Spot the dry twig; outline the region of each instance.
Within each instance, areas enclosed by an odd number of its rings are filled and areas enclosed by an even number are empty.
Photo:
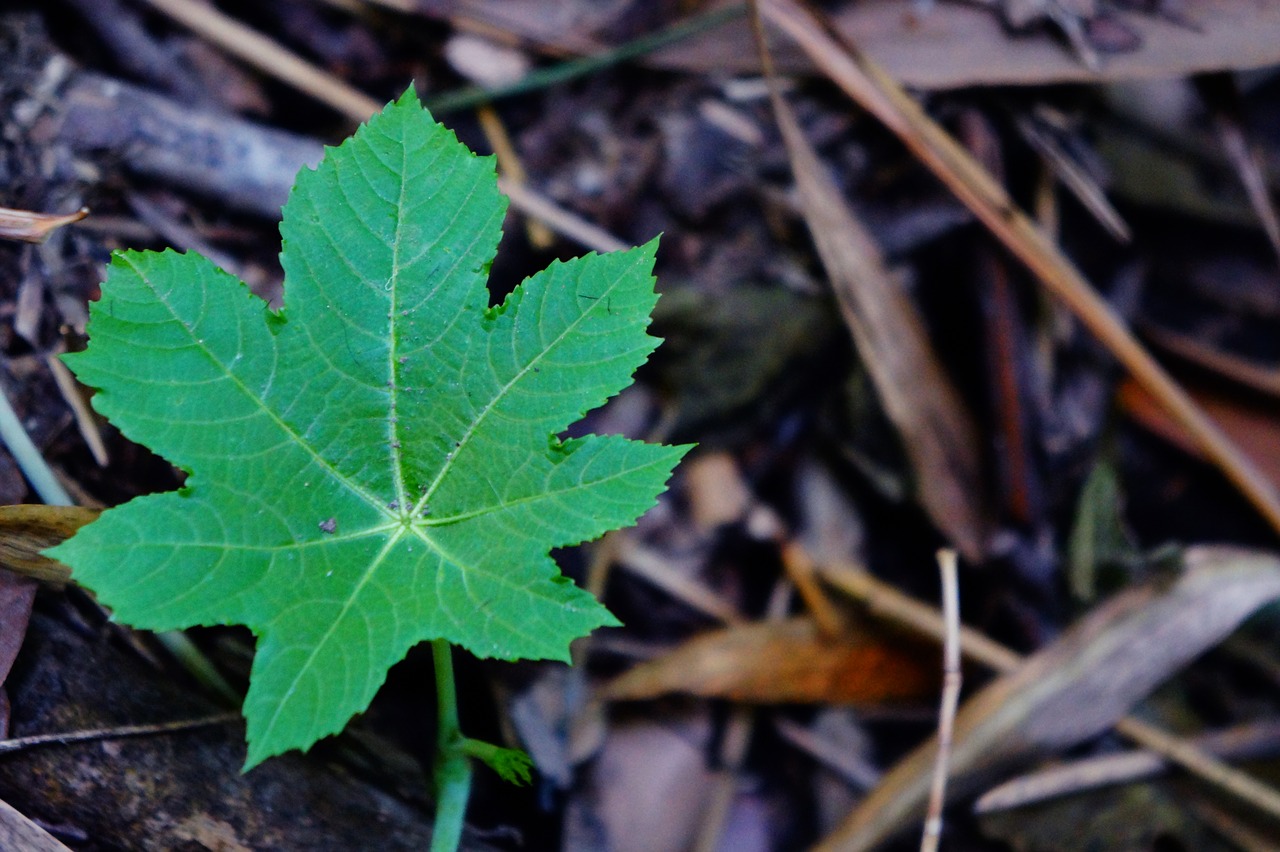
[[[63,745],[75,743],[170,733],[239,721],[241,717],[239,711],[216,714],[204,717],[171,722],[92,729],[60,733],[36,735],[0,740],[0,755],[46,745]]]
[[[936,852],[940,838],[946,785],[947,770],[952,738],[952,732],[962,681],[960,666],[959,599],[957,568],[957,557],[955,551],[944,549],[937,554],[942,583],[943,610],[946,629],[944,643],[944,678],[938,729],[938,749],[921,847],[922,852]]]

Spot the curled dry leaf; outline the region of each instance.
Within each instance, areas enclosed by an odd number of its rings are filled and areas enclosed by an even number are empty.
[[[1094,610],[1054,643],[1028,659],[1019,669],[989,685],[965,703],[956,719],[951,754],[951,795],[964,797],[1003,772],[1039,754],[1065,749],[1106,731],[1168,677],[1230,633],[1243,619],[1280,595],[1280,560],[1271,554],[1226,547],[1198,547],[1187,550],[1183,573],[1176,579],[1129,589]],[[915,824],[925,811],[937,739],[931,739],[897,764],[874,791],[820,847],[827,850],[864,850]]]
[[[674,692],[753,703],[812,703],[877,704],[934,698],[939,688],[939,673],[935,650],[927,643],[904,641],[902,637],[854,627],[834,641],[823,637],[813,619],[805,617],[735,626],[700,635],[657,660],[639,665],[611,682],[604,690],[606,700],[643,700]]]
[[[924,509],[967,559],[979,562],[985,551],[988,522],[981,501],[985,492],[977,429],[967,408],[945,372],[931,344],[924,322],[911,298],[895,280],[868,230],[857,218],[802,131],[785,99],[774,91],[774,111],[787,148],[808,225],[846,323],[886,413],[898,431],[911,464]]]
[[[83,526],[97,518],[100,513],[97,509],[69,506],[35,505],[0,506],[0,566],[18,574],[54,584],[65,584],[70,578],[70,570],[60,562],[41,555],[42,551],[65,541]]]

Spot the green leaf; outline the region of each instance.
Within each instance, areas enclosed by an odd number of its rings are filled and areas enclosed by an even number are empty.
[[[562,576],[547,553],[630,523],[651,506],[686,448],[651,445],[609,435],[560,440],[565,428],[625,386],[659,341],[645,333],[655,298],[651,270],[656,245],[551,265],[491,309],[485,282],[505,210],[490,159],[477,158],[425,112],[411,90],[297,180],[281,222],[286,311],[274,314],[240,282],[196,254],[117,253],[89,322],[89,349],[65,359],[82,381],[99,389],[93,404],[125,433],[191,473],[181,491],[143,497],[110,511],[48,554],[62,562],[127,624],[158,630],[217,624],[247,624],[259,638],[245,709],[249,767],[286,749],[307,747],[366,707],[391,666],[419,641],[443,638],[483,657],[567,659],[570,640],[616,620],[595,599]]]
[[[529,786],[534,763],[525,750],[500,747],[487,742],[466,738],[462,743],[463,750],[467,755],[481,761],[507,782],[517,786]]]

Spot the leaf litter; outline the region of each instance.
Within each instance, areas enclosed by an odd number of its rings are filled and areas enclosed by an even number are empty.
[[[715,442],[737,483],[732,507],[692,521],[693,492],[718,485],[684,483],[632,534],[621,555],[608,545],[582,557],[626,626],[576,647],[572,676],[546,665],[474,670],[495,681],[499,716],[540,694],[538,723],[520,723],[564,796],[565,834],[550,833],[525,794],[478,798],[476,824],[520,827],[537,847],[584,840],[640,843],[661,829],[672,846],[713,837],[741,846],[815,841],[843,818],[856,794],[815,767],[853,748],[868,765],[851,774],[865,784],[932,728],[933,714],[872,704],[842,715],[843,734],[823,723],[835,712],[766,703],[749,712],[679,696],[600,706],[599,685],[696,637],[728,613],[743,630],[778,630],[759,616],[773,609],[791,526],[822,578],[835,579],[826,562],[857,562],[922,598],[934,595],[931,555],[941,524],[920,511],[921,482],[865,375],[848,379],[849,344],[792,191],[787,157],[757,80],[722,76],[726,68],[758,69],[745,26],[727,25],[639,60],[685,71],[641,78],[623,63],[550,89],[536,84],[541,68],[681,24],[663,6],[454,3],[448,28],[487,33],[534,70],[521,94],[495,105],[529,181],[520,189],[594,221],[596,231],[572,231],[602,247],[664,234],[660,276],[679,346],[585,429]],[[918,19],[904,2],[827,4],[840,31],[906,83],[934,87],[925,109],[967,141],[963,112],[979,115],[997,138],[1009,189],[1161,354],[1193,360],[1230,407],[1211,407],[1251,450],[1265,449],[1268,432],[1233,428],[1244,404],[1266,425],[1269,410],[1241,387],[1267,387],[1274,356],[1274,256],[1255,226],[1259,183],[1277,174],[1267,73],[1242,78],[1240,127],[1262,151],[1235,174],[1206,113],[1187,98],[1176,120],[1144,124],[1112,107],[1122,95],[1152,113],[1170,106],[1168,85],[1113,86],[1151,68],[1169,74],[1263,61],[1249,44],[1278,45],[1264,12],[1239,25],[1235,0],[1190,0],[1177,6],[1196,27],[1141,13],[1108,22],[1138,35],[1129,53],[1101,54],[1096,72],[1052,25],[1024,34],[1003,30],[1002,11],[942,2]],[[132,85],[64,39],[80,64],[22,84],[12,116],[17,141],[37,114],[40,157],[22,165],[0,146],[0,175],[19,191],[0,203],[29,210],[73,210],[92,201],[95,214],[36,249],[0,246],[24,286],[19,337],[0,335],[16,410],[79,503],[175,488],[175,477],[108,430],[109,466],[89,467],[60,402],[32,405],[30,389],[49,384],[44,356],[61,350],[61,328],[78,329],[106,249],[169,243],[220,248],[263,293],[279,285],[273,233],[232,209],[274,220],[293,170],[320,157],[315,137],[280,132],[285,126],[333,140],[345,133],[240,68],[188,61],[215,43],[152,20],[141,32],[179,58],[165,75],[135,71]],[[1270,548],[1275,540],[1213,472],[1131,425],[1134,416],[1163,436],[1175,433],[1127,397],[1110,413],[1114,373],[1085,338],[1006,266],[1013,299],[995,307],[1026,327],[1031,344],[1008,354],[1032,378],[1020,387],[1027,416],[1022,471],[1042,490],[1016,515],[984,493],[989,559],[963,573],[964,613],[979,627],[1021,648],[1049,647],[1084,604],[1068,596],[1062,549],[1072,528],[1075,592],[1101,600],[1157,571],[1150,549],[1170,543],[1226,540]],[[992,345],[971,324],[967,291],[976,284],[971,217],[812,76],[811,62],[775,34],[788,102],[834,187],[880,248],[977,425],[976,452],[987,474],[1003,446],[971,354]],[[283,2],[263,11],[256,24],[330,73],[382,97],[348,102],[344,116],[404,89],[404,63],[435,65],[384,19]],[[1167,698],[1189,696],[1238,721],[1275,706],[1233,670],[1241,664],[1225,649],[1143,705],[1145,714],[1189,734],[1216,723]],[[1121,822],[1099,819],[1094,838],[1119,843],[1159,824],[1191,848],[1223,819],[1195,797],[1200,780],[1179,780],[1178,819],[1126,798]],[[1130,249],[1116,250],[1046,175],[1052,169],[1099,213],[1119,213],[1134,236]],[[430,675],[411,654],[359,726],[396,735],[396,683]],[[225,668],[247,675],[246,640],[221,627],[196,634]],[[1028,83],[1040,76],[1092,81],[1076,88],[939,92],[986,78]],[[351,529],[346,513],[328,503],[305,520],[314,537],[341,538]],[[30,807],[29,777],[13,756],[0,771],[5,797]],[[204,85],[218,103],[244,103],[272,126],[213,111],[188,93]],[[1054,146],[1033,150],[1010,127],[1051,117]],[[29,53],[26,37],[7,41],[0,104]],[[139,17],[124,5],[119,15],[71,23],[114,37]],[[511,258],[529,250],[516,237],[494,267],[496,293],[511,289]],[[114,202],[114,186],[145,180],[150,211]],[[1101,456],[1113,464],[1118,485],[1080,490]],[[665,776],[656,766],[678,767],[689,787],[645,798]],[[463,110],[449,117],[469,141],[487,133]],[[980,828],[951,817],[946,830],[976,844]],[[342,762],[369,770],[369,753],[343,748]],[[911,670],[937,670],[937,654],[921,649]],[[1016,826],[990,832],[1016,843],[1037,841]],[[964,49],[938,49],[936,37],[953,27]],[[615,751],[631,729],[666,730]],[[964,645],[992,650],[985,635],[968,629]],[[1072,161],[1089,165],[1086,186],[1070,176]],[[1110,736],[1075,747],[1106,755]],[[1045,815],[1044,836],[1074,818]],[[110,820],[93,819],[89,832],[110,838]],[[1271,648],[1265,614],[1250,627]],[[894,608],[872,591],[871,612]],[[430,3],[401,13],[443,15]],[[1091,148],[1109,167],[1091,168]],[[1185,301],[1186,283],[1204,299]]]

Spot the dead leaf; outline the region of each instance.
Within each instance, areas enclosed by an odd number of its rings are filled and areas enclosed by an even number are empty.
[[[1205,546],[1187,549],[1183,572],[1176,580],[1129,589],[1092,611],[1054,643],[1028,659],[1020,668],[989,685],[966,702],[956,718],[951,754],[950,794],[954,797],[967,795],[1007,770],[1037,755],[1068,748],[1104,732],[1167,678],[1230,633],[1245,618],[1280,595],[1280,560],[1271,554],[1234,548]],[[818,848],[829,850],[870,849],[897,832],[916,825],[925,812],[937,742],[933,738],[899,762],[845,823]]]
[[[70,570],[60,563],[42,556],[41,552],[66,540],[82,526],[97,518],[99,510],[80,507],[41,505],[0,506],[0,566],[21,575],[54,584],[65,584],[70,578]]]
[[[661,724],[645,719],[613,725],[581,793],[577,793],[567,815],[564,847],[572,849],[607,849],[623,852],[692,848],[701,816],[713,788],[714,775],[705,763],[712,732],[706,712]]]
[[[24,850],[24,852],[70,852],[69,848],[64,845],[31,820],[5,802],[0,801],[0,849],[13,850]]]
[[[814,620],[807,617],[734,626],[702,634],[656,660],[635,667],[606,686],[602,694],[608,700],[643,700],[674,692],[752,703],[799,703],[882,704],[891,702],[932,699],[939,692],[940,668],[936,650],[926,643],[854,628],[835,641],[823,638]]]
[[[0,569],[0,685],[4,684],[23,642],[35,597],[37,586],[34,580]]]
[[[0,207],[0,239],[7,239],[32,243],[42,243],[59,227],[79,221],[89,214],[88,208],[82,208],[75,213],[63,215],[46,214]]]
[[[1063,799],[1041,803],[1011,811],[983,815],[979,819],[983,835],[1006,844],[1017,852],[1089,852],[1106,849],[1121,850],[1158,849],[1166,846],[1203,852],[1226,852],[1237,847],[1224,843],[1192,813],[1182,792],[1168,783],[1148,782],[1100,791],[1088,791]]]
[[[1117,16],[1134,35],[1135,50],[1103,58],[1098,73],[1085,66],[1067,45],[1046,30],[1011,34],[998,13],[959,2],[935,2],[926,15],[916,14],[910,0],[859,0],[842,4],[831,13],[839,33],[859,44],[896,79],[913,88],[943,89],[985,85],[1031,85],[1177,77],[1211,70],[1242,70],[1280,63],[1280,5],[1262,0],[1184,0],[1179,6],[1184,25],[1157,16],[1128,14]],[[596,54],[611,46],[595,36],[601,28],[601,4],[587,0],[394,0],[425,15],[450,18],[463,29],[514,36],[558,53]],[[746,22],[735,21],[646,56],[648,65],[696,73],[755,74],[761,70]],[[785,48],[776,57],[782,73],[810,73],[814,68],[801,52]],[[723,0],[701,6],[711,10],[738,1]]]
[[[10,721],[10,707],[7,694],[3,686],[25,638],[37,587],[35,580],[0,569],[0,738],[8,737]]]
[[[787,148],[807,223],[849,329],[888,418],[894,424],[913,469],[920,502],[934,522],[969,560],[981,561],[986,548],[988,520],[983,509],[984,487],[977,429],[963,401],[940,364],[923,321],[914,303],[888,270],[879,248],[845,201],[844,196],[805,137],[787,102],[775,88],[773,100],[775,115]]]
[[[1245,394],[1233,394],[1220,389],[1187,384],[1188,389],[1197,404],[1250,459],[1260,473],[1280,490],[1280,455],[1275,451],[1280,445],[1280,421],[1273,401],[1261,402],[1249,400]],[[1116,398],[1121,409],[1145,428],[1187,452],[1203,459],[1204,454],[1183,429],[1158,406],[1147,391],[1130,378],[1117,388]]]

